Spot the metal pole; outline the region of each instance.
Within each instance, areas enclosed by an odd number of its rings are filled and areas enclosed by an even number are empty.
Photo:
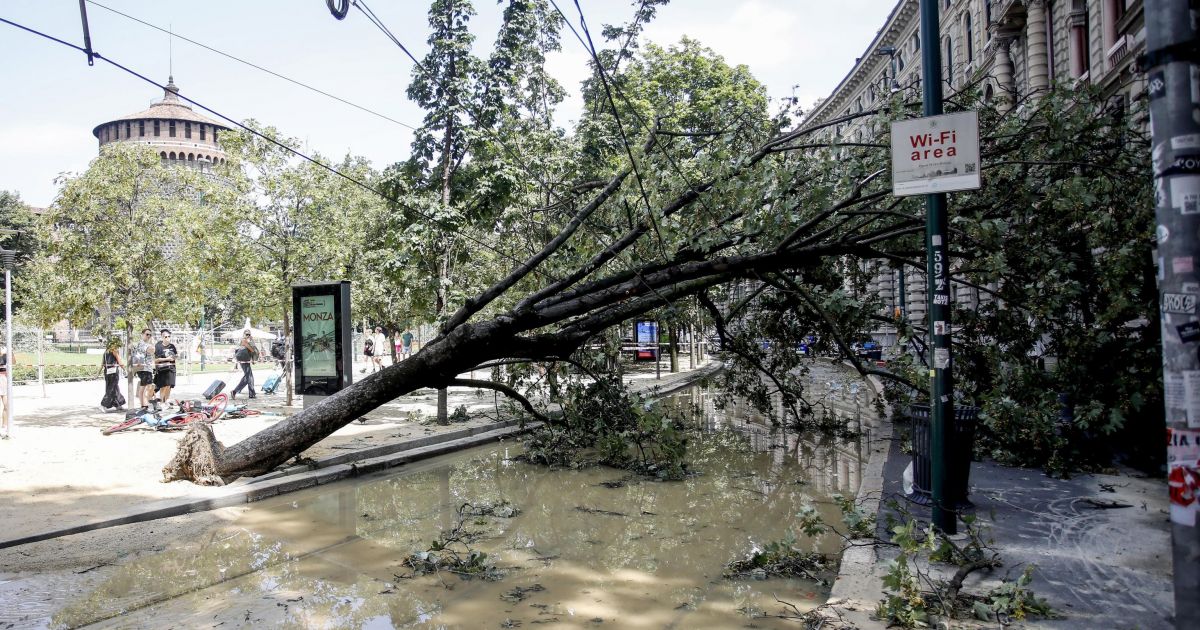
[[[14,405],[13,394],[13,382],[15,375],[13,369],[13,359],[15,352],[15,348],[13,344],[11,301],[11,274],[12,252],[4,251],[5,277],[5,307],[6,329],[6,345],[8,349],[6,356],[6,372],[8,376],[6,380],[6,411],[4,421],[5,428],[4,435],[9,438],[12,432],[13,422],[13,409]]]
[[[947,534],[956,534],[956,520],[952,505],[947,505],[949,484],[948,465],[953,448],[953,389],[950,354],[949,264],[947,242],[947,206],[945,192],[926,195],[927,269],[928,295],[928,327],[933,354],[931,368],[931,463],[932,525]],[[920,0],[923,84],[923,112],[926,117],[943,114],[938,0]]]
[[[1152,141],[1152,163],[1156,193],[1157,251],[1160,314],[1168,440],[1168,481],[1170,493],[1174,568],[1175,618],[1176,628],[1200,628],[1200,529],[1197,525],[1196,485],[1200,477],[1200,406],[1195,405],[1193,390],[1200,372],[1200,359],[1197,355],[1197,297],[1200,292],[1200,241],[1197,237],[1200,221],[1196,200],[1200,189],[1200,125],[1194,117],[1198,107],[1194,93],[1198,61],[1197,38],[1187,0],[1147,0],[1144,6],[1146,30],[1146,65]]]
[[[47,397],[46,393],[44,375],[44,329],[40,328],[37,329],[38,339],[38,344],[37,348],[38,356],[38,380],[41,387],[42,395],[42,399]]]
[[[661,341],[659,331],[659,324],[656,320],[655,325],[655,349],[656,371],[656,379],[661,379]]]

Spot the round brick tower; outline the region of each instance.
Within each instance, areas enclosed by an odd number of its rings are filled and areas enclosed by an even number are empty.
[[[100,147],[113,142],[123,142],[140,144],[152,147],[158,152],[164,163],[184,165],[207,171],[214,164],[225,163],[226,156],[219,144],[219,135],[229,128],[195,112],[190,105],[179,97],[179,90],[171,77],[167,85],[162,100],[152,103],[149,109],[100,124],[93,129],[93,135],[98,139]]]

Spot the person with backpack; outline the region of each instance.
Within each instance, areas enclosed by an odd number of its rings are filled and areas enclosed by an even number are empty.
[[[252,362],[257,358],[258,352],[253,343],[250,330],[246,330],[238,347],[235,352],[235,359],[242,370],[243,376],[236,388],[231,392],[230,399],[236,399],[237,394],[244,388],[248,388],[248,398],[253,399],[257,397],[254,387],[254,379],[252,367]]]
[[[126,400],[119,390],[120,372],[125,367],[121,361],[118,349],[121,344],[117,339],[111,339],[108,343],[102,359],[102,371],[105,381],[105,392],[100,404],[100,410],[106,412],[112,409],[119,409],[124,407]]]

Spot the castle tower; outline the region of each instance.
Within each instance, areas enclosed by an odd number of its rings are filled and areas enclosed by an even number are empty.
[[[229,128],[195,112],[190,105],[179,97],[179,90],[170,77],[162,100],[152,103],[149,109],[122,117],[99,125],[93,129],[93,135],[98,139],[100,147],[113,142],[125,142],[145,145],[154,148],[165,163],[185,165],[207,171],[214,164],[224,163],[227,157],[219,144],[219,134],[229,130]]]

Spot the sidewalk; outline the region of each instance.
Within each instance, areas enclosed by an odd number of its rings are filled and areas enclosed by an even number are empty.
[[[0,441],[0,520],[4,530],[0,538],[9,540],[80,524],[114,518],[132,507],[166,499],[219,497],[223,489],[182,482],[161,483],[161,469],[170,459],[183,432],[162,432],[138,429],[103,437],[99,431],[122,420],[123,414],[101,412],[96,406],[104,390],[101,379],[92,381],[46,385],[46,398],[37,384],[14,387],[14,425],[11,439]],[[494,424],[497,401],[503,407],[505,397],[488,390],[449,388],[449,409],[466,406],[472,417],[468,422],[440,426],[428,420],[436,415],[436,390],[424,389],[399,398],[370,413],[363,423],[348,424],[302,454],[307,458],[318,459],[391,443]],[[297,396],[292,407],[285,407],[283,392],[249,401],[239,397],[238,402],[262,411],[263,415],[220,421],[212,426],[218,439],[228,445],[239,441],[303,409],[301,397]],[[684,371],[654,379],[654,364],[640,364],[627,371],[626,380],[638,391],[664,390],[685,385],[697,375]],[[213,378],[224,378],[231,389],[240,374],[229,373],[181,378],[174,394],[181,399],[199,398]],[[686,357],[682,357],[681,370],[689,370]]]
[[[973,462],[970,480],[970,499],[975,505],[974,514],[984,523],[1005,565],[999,569],[978,572],[965,582],[966,592],[984,593],[1005,577],[1015,578],[1028,565],[1036,565],[1029,589],[1046,600],[1061,618],[1014,623],[1007,628],[1146,630],[1173,628],[1173,592],[1167,487],[1165,480],[1148,478],[1132,473],[1078,475],[1070,479],[1050,478],[1038,470],[1005,467],[991,462]],[[858,629],[885,628],[885,624],[869,617],[882,595],[880,580],[897,554],[892,547],[859,548],[871,556],[866,562],[845,562],[835,587],[836,605]],[[901,477],[912,456],[902,453],[898,439],[893,440],[882,471],[882,500],[878,512],[880,535],[884,535],[889,500],[895,500],[923,523],[928,523],[929,510],[905,501]],[[996,629],[997,625],[964,619],[952,623],[951,627]]]

